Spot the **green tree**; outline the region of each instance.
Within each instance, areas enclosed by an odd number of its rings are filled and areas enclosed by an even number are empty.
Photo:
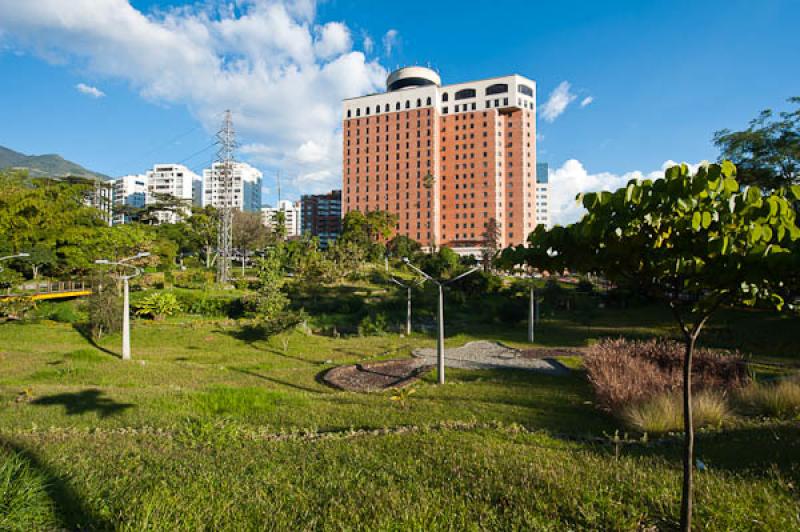
[[[280,250],[271,249],[266,252],[264,257],[257,261],[258,271],[258,286],[255,301],[255,311],[257,320],[269,328],[272,326],[271,322],[279,319],[290,302],[282,290],[283,280],[283,271],[281,267]]]
[[[218,211],[212,206],[207,206],[203,208],[194,208],[191,215],[187,221],[195,238],[198,242],[203,252],[206,268],[212,268],[216,259],[216,249],[218,237],[219,215]]]
[[[587,193],[580,198],[588,212],[581,221],[569,227],[531,233],[529,258],[523,258],[524,250],[515,257],[531,264],[542,258],[551,264],[566,264],[578,270],[601,273],[612,281],[635,280],[642,288],[669,305],[684,339],[683,394],[685,445],[683,460],[684,470],[681,512],[682,530],[691,529],[694,452],[694,434],[692,412],[692,359],[696,343],[707,321],[721,306],[766,304],[781,310],[784,306],[782,281],[797,264],[797,256],[789,248],[800,236],[792,203],[800,198],[800,185],[766,194],[755,186],[741,187],[736,178],[736,167],[727,160],[721,164],[704,165],[692,176],[686,165],[669,167],[663,179],[634,181],[615,192]]]
[[[236,210],[233,214],[233,225],[232,229],[233,245],[239,252],[242,258],[242,270],[244,271],[245,264],[248,256],[252,256],[254,252],[259,251],[264,248],[268,241],[270,236],[270,231],[263,223],[262,218],[260,213]]]
[[[413,259],[417,254],[421,252],[421,244],[410,238],[404,235],[397,235],[387,243],[387,250],[392,256],[399,259],[405,257]]]
[[[283,210],[279,210],[274,213],[272,221],[273,226],[272,230],[276,239],[280,241],[285,241],[287,236],[286,221],[286,214]]]
[[[720,148],[721,154],[720,158],[731,160],[737,165],[739,183],[757,185],[770,190],[783,186],[800,182],[800,97],[793,97],[787,101],[799,107],[795,110],[777,113],[777,118],[772,110],[764,110],[742,131],[733,131],[725,129],[716,132],[713,139],[715,144]]]

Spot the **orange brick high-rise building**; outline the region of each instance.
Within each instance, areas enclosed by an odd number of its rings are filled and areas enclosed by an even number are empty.
[[[424,67],[406,67],[391,73],[387,80],[387,92],[344,100],[342,212],[384,210],[398,215],[397,233],[418,241],[426,247],[448,246],[463,254],[478,253],[487,240],[487,233],[495,233],[498,246],[523,244],[536,223],[536,114],[535,81],[516,75],[442,86],[439,75]]]

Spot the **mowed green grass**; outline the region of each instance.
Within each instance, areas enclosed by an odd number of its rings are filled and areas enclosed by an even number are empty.
[[[319,381],[321,373],[338,364],[407,356],[414,347],[435,345],[427,335],[332,338],[295,332],[260,342],[242,335],[238,323],[180,317],[161,323],[136,321],[133,336],[134,362],[117,359],[119,336],[93,345],[69,324],[50,322],[0,325],[0,514],[14,512],[15,519],[0,523],[0,529],[96,528],[182,530],[213,529],[636,529],[649,526],[674,528],[679,500],[679,443],[625,446],[618,460],[603,439],[619,427],[615,421],[595,408],[586,378],[579,370],[564,378],[517,371],[448,371],[448,384],[439,386],[427,375],[403,409],[385,393],[359,394],[332,390]],[[800,430],[795,422],[699,434],[697,455],[709,466],[698,478],[697,523],[709,530],[799,528]],[[671,333],[670,318],[657,309],[608,312],[587,327],[560,316],[547,317],[537,332],[540,345],[582,345],[606,334],[637,337]],[[455,313],[447,344],[452,347],[475,339],[496,339],[524,347],[525,326],[472,323]],[[789,358],[790,346],[765,349],[765,356]],[[793,323],[779,320],[772,330],[788,330]]]

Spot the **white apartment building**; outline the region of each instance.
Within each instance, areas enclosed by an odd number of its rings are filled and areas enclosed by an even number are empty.
[[[276,223],[276,216],[278,212],[283,212],[285,217],[286,237],[293,237],[301,235],[301,207],[300,202],[292,202],[287,200],[283,200],[279,202],[277,207],[265,207],[261,209],[262,215],[262,220],[264,225],[274,230]]]
[[[536,164],[536,192],[535,196],[536,206],[536,224],[540,224],[549,229],[551,227],[550,220],[550,197],[549,168],[548,163],[545,162]]]
[[[261,210],[261,195],[262,173],[257,169],[244,162],[236,162],[233,166],[232,203],[231,207],[244,211],[257,212]],[[210,169],[203,170],[202,206],[210,205],[219,208],[223,207],[222,163],[215,162]]]
[[[177,164],[157,164],[146,174],[148,185],[146,204],[156,204],[162,196],[170,196],[175,199],[184,201],[186,205],[184,212],[162,211],[155,213],[159,223],[177,223],[189,215],[193,197],[193,181],[201,178],[185,166]]]
[[[130,221],[129,217],[122,212],[118,212],[122,206],[127,206],[135,208],[143,208],[146,203],[148,184],[148,179],[146,175],[128,175],[117,178],[113,181],[112,190],[113,212],[113,225],[128,223]]]

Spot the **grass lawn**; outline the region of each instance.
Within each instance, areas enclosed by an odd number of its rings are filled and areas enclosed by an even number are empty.
[[[432,374],[424,378],[404,409],[384,393],[360,394],[332,390],[319,382],[320,374],[334,365],[407,356],[414,347],[435,345],[428,335],[335,338],[294,332],[264,342],[243,336],[236,322],[203,320],[182,316],[162,322],[135,321],[132,363],[117,359],[119,336],[92,344],[72,324],[49,321],[0,324],[0,530],[69,528],[194,530],[201,529],[634,529],[675,527],[679,501],[680,447],[677,437],[655,444],[625,444],[618,458],[604,437],[619,428],[615,420],[595,409],[579,360],[568,361],[576,370],[564,378],[526,372],[448,370],[448,384],[436,387]],[[766,421],[698,434],[698,455],[708,468],[697,476],[697,525],[708,530],[800,528],[800,426]],[[546,316],[537,332],[539,344],[581,346],[602,335],[648,336],[673,332],[669,315],[658,308],[603,312],[588,323],[578,323],[563,315]],[[760,357],[790,362],[793,356],[792,333],[798,320],[729,312],[712,325],[709,344],[740,347]],[[525,326],[471,321],[468,312],[454,310],[447,343],[453,346],[472,340],[493,339],[525,346]],[[745,322],[755,338],[742,333]]]

